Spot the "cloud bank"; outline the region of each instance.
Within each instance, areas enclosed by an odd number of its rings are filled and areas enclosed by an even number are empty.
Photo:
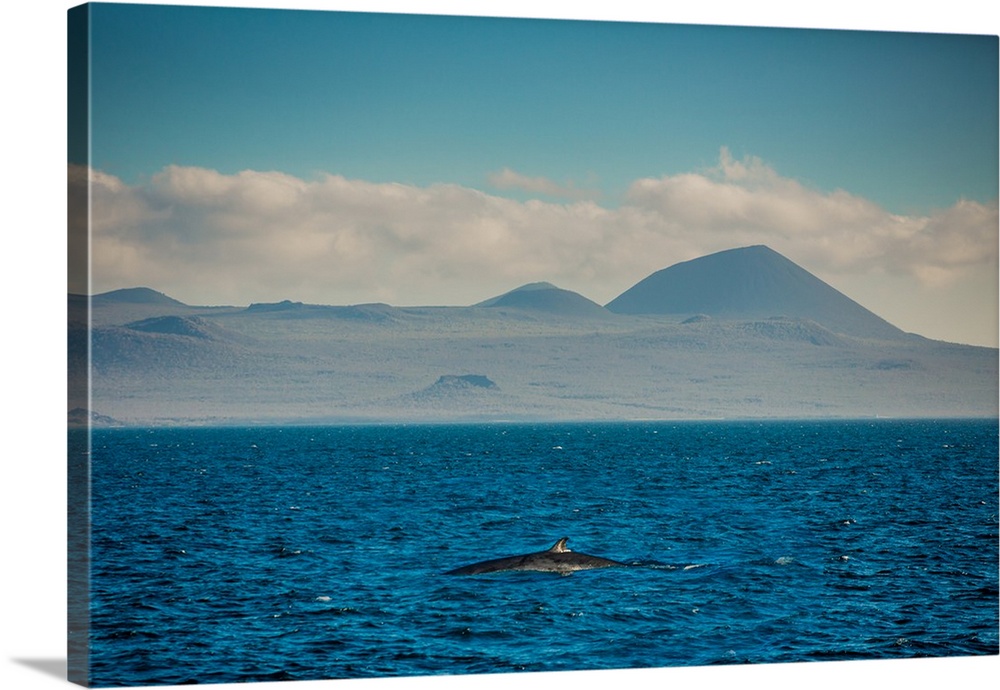
[[[842,190],[818,191],[781,175],[757,158],[735,159],[723,148],[717,165],[707,170],[635,180],[618,206],[610,209],[584,197],[568,201],[516,200],[457,185],[442,184],[425,187],[354,180],[330,174],[306,181],[280,172],[244,171],[232,175],[195,167],[168,166],[142,184],[130,185],[100,171],[70,170],[70,189],[91,183],[94,291],[146,284],[192,304],[289,299],[328,303],[384,301],[399,305],[472,303],[529,281],[548,280],[604,303],[654,270],[708,253],[737,246],[765,243],[827,280],[882,274],[913,280],[915,285],[945,288],[972,272],[996,272],[998,204],[965,200],[922,217],[891,214],[872,202]],[[496,185],[567,197],[568,188],[506,170],[493,180]]]
[[[527,176],[507,168],[503,169],[488,176],[488,181],[493,187],[503,190],[519,190],[532,195],[538,195],[575,200],[590,199],[597,199],[601,195],[595,190],[580,188],[572,183],[561,184],[547,178],[539,176]]]
[[[655,212],[665,229],[678,236],[687,234],[702,247],[736,246],[762,242],[819,272],[830,275],[867,273],[877,271],[912,275],[927,284],[942,285],[957,278],[969,267],[997,264],[998,203],[984,204],[964,200],[926,216],[904,216],[887,212],[875,203],[842,190],[823,192],[811,189],[792,179],[782,177],[754,156],[737,162],[723,147],[718,165],[709,171],[635,181],[629,191],[629,204]]]

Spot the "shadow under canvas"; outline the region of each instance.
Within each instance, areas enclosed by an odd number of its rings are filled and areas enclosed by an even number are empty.
[[[61,680],[66,680],[67,676],[67,662],[66,658],[13,658],[12,661],[50,676],[56,677]]]

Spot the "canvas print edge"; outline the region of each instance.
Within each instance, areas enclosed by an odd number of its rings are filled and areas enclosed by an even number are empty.
[[[87,685],[86,669],[87,659],[86,645],[79,642],[86,637],[88,630],[88,610],[85,604],[89,570],[87,549],[72,546],[85,543],[89,532],[89,487],[86,479],[89,473],[89,448],[78,441],[69,443],[68,469],[70,482],[68,512],[68,531],[71,547],[69,557],[69,601],[68,608],[69,628],[68,633],[69,679],[77,684]],[[75,59],[87,53],[88,16],[84,6],[70,12],[69,27],[70,58],[71,70]],[[89,234],[70,232],[69,237],[69,271],[71,278],[79,279],[88,274]],[[79,73],[71,80],[69,141],[71,145],[86,145],[79,132],[87,130],[86,126],[80,127],[81,122],[86,123],[89,115],[86,103],[74,95],[72,84],[80,84],[87,76]],[[89,210],[89,199],[69,198],[70,216],[86,216]],[[80,362],[69,362],[71,369]],[[89,432],[82,437],[74,437],[89,439]]]

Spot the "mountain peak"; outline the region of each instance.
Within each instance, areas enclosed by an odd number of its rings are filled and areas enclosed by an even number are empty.
[[[703,314],[711,317],[748,320],[780,316],[810,319],[836,332],[863,338],[897,338],[903,335],[901,331],[779,253],[764,245],[754,245],[719,252],[673,265],[650,275],[605,306],[609,311],[626,314],[673,314],[684,316]]]
[[[102,303],[155,304],[177,306],[185,306],[183,303],[148,287],[136,287],[115,290],[94,295],[92,301]]]
[[[479,303],[473,306],[480,307],[498,307],[514,308],[565,316],[608,316],[607,309],[576,292],[559,288],[549,282],[536,282],[524,285],[511,291]]]
[[[528,283],[500,295],[487,299],[472,306],[479,307],[488,307],[497,306],[497,303],[516,293],[535,292],[549,290],[559,290],[560,288],[551,283],[542,281],[543,282],[536,282]]]

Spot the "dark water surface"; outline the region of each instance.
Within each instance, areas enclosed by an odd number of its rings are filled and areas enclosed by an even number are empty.
[[[697,422],[687,423],[139,429],[95,430],[91,454],[93,500],[91,682],[100,686],[498,672],[998,654],[998,511],[997,420],[848,422]],[[573,574],[505,573],[473,577],[446,576],[443,572],[475,561],[544,549],[564,535],[573,549],[638,565]]]

